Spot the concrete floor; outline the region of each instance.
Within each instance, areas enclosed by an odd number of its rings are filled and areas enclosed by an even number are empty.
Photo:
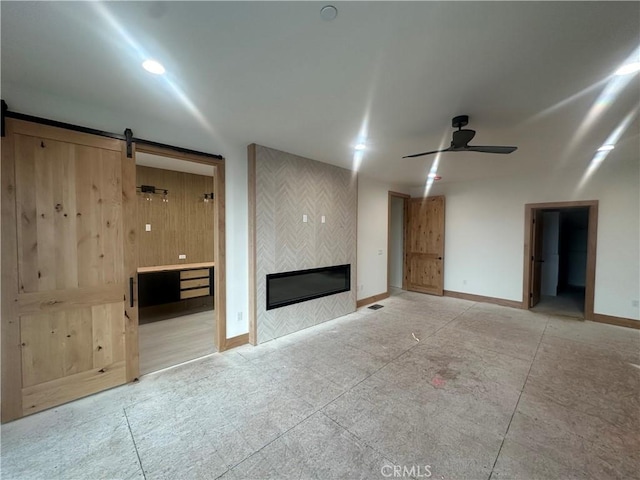
[[[379,302],[386,306],[378,312],[364,308],[351,315],[254,347],[246,346],[141,378],[141,382],[118,388],[2,426],[2,478],[129,479],[298,479],[393,478],[393,465],[416,478],[501,479],[637,478],[640,467],[640,331],[448,298],[404,293]]]

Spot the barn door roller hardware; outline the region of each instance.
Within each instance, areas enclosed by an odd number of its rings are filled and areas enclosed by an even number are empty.
[[[122,135],[77,125],[25,114],[16,112],[9,110],[5,101],[1,99],[2,107],[2,135],[5,136],[6,118],[11,118],[24,121],[78,132],[98,136],[120,140],[125,140],[125,137]]]
[[[7,103],[3,100],[1,100],[1,108],[0,129],[0,136],[3,137],[5,136],[5,116],[8,109]]]
[[[133,134],[132,129],[128,128],[124,130],[124,134],[126,141],[126,152],[127,158],[132,158],[132,150]]]
[[[5,101],[0,99],[1,105],[0,120],[1,136],[5,136],[5,122],[6,118],[11,118],[54,127],[59,128],[125,141],[127,148],[126,147],[127,158],[133,158],[133,143],[142,144],[174,151],[179,153],[190,154],[220,160],[224,160],[223,155],[202,152],[134,137],[131,128],[125,129],[124,134],[118,134],[67,123],[57,121],[35,116],[10,111]]]

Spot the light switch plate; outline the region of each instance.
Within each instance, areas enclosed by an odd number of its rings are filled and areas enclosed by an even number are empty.
[[[145,231],[150,232],[151,230],[151,224],[145,224]]]
[[[182,260],[186,259],[186,254],[179,254],[179,259]]]
[[[326,222],[326,218],[323,214],[321,217],[321,223],[325,224],[324,223]]]
[[[305,214],[303,214],[303,223],[307,223],[308,221],[308,216]]]

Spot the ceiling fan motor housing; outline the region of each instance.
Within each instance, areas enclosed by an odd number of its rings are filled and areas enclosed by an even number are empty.
[[[454,117],[452,120],[452,124],[453,128],[457,128],[460,129],[468,124],[469,119],[469,115],[461,115]]]
[[[476,133],[474,130],[466,129],[460,129],[453,132],[453,136],[451,144],[452,148],[462,148],[466,147],[469,142],[473,139]]]

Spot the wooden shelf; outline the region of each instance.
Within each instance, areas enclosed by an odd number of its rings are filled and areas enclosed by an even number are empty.
[[[215,267],[214,262],[205,262],[203,263],[182,264],[172,265],[155,266],[145,267],[139,267],[137,270],[138,273],[144,273],[164,271],[183,270],[202,268],[206,268]]]
[[[185,290],[180,290],[180,299],[182,300],[199,297],[206,296],[210,295],[210,289],[208,286],[204,288],[200,288]]]

